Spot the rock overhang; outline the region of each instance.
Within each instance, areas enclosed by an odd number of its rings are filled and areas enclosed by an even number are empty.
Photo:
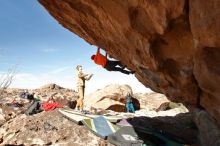
[[[203,0],[180,0],[182,1],[172,0],[167,1],[161,0],[148,0],[144,1],[134,0],[125,0],[121,1],[107,0],[98,1],[82,0],[52,0],[38,0],[60,24],[85,40],[89,43],[104,49],[109,54],[116,59],[120,60],[130,69],[136,71],[135,76],[141,83],[155,91],[165,94],[171,100],[185,103],[185,104],[204,107],[216,120],[220,121],[220,113],[219,109],[220,101],[219,94],[220,96],[220,75],[220,48],[220,37],[218,34],[220,27],[219,11],[220,2],[213,0],[209,1]]]

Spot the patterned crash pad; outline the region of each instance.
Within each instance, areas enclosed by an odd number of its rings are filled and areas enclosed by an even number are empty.
[[[66,117],[63,113],[68,113],[68,115],[71,115],[72,113],[72,116],[67,116],[70,117],[74,117],[70,119],[76,120],[74,119],[81,119],[79,118],[74,118],[78,116],[76,115],[83,117],[87,117],[89,119],[93,118],[92,119],[99,117],[101,115],[98,115],[90,113],[82,113],[82,112],[67,108],[64,108],[58,111],[62,111],[62,113],[60,112],[62,114]],[[124,118],[126,117],[118,115],[113,115],[107,114],[109,115],[103,115],[103,117],[107,119],[109,121],[115,123]]]
[[[107,135],[108,137],[111,133],[112,134],[118,130],[119,130],[119,127],[118,126],[113,124],[107,120],[102,116],[92,119],[86,119],[82,120],[82,122],[85,126],[88,129],[96,135],[104,139],[107,139]]]
[[[62,109],[57,110],[60,112],[58,113],[60,113],[65,117],[74,122],[77,124],[79,124],[79,125],[83,123],[81,121],[85,119],[92,119],[89,117],[82,115],[84,114],[79,115],[81,114],[74,114],[72,113],[68,110]]]

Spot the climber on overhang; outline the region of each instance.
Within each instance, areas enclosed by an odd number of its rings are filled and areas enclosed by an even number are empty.
[[[100,48],[98,48],[96,54],[91,56],[91,58],[96,64],[100,65],[104,68],[109,71],[118,71],[120,72],[128,75],[129,74],[133,74],[134,72],[135,71],[131,71],[125,70],[125,68],[127,66],[122,65],[120,61],[113,60],[109,60],[107,57],[107,52],[105,56],[100,53]],[[120,67],[117,67],[118,66]]]

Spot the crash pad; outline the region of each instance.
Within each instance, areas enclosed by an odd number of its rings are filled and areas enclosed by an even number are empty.
[[[75,114],[74,114],[68,111],[69,110],[62,109],[60,109],[58,110],[60,114],[61,114],[65,117],[74,122],[77,124],[82,125],[82,122],[81,121],[85,119],[90,119],[90,118],[85,116],[82,114],[83,115]]]
[[[118,126],[113,124],[107,120],[107,119],[102,116],[99,116],[99,117],[92,119],[86,119],[82,120],[82,122],[85,126],[85,127],[96,135],[104,139],[107,139],[107,136],[111,134],[112,134],[118,130],[119,130],[119,127]]]
[[[75,110],[67,108],[62,109],[69,113],[71,113],[75,115],[78,115],[90,118],[96,118],[100,116],[100,115],[90,113],[84,112],[82,112]],[[125,117],[117,115],[113,115],[107,114],[109,115],[103,115],[103,117],[107,119],[109,121],[115,123],[124,118],[125,118]]]

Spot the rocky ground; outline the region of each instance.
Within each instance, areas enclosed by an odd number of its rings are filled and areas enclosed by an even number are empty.
[[[90,131],[86,130],[83,126],[79,126],[70,121],[60,115],[57,110],[48,112],[43,112],[32,116],[20,115],[8,121],[3,125],[2,125],[0,129],[1,143],[3,145],[8,144],[12,144],[21,145],[21,144],[29,146],[32,145],[53,145],[58,144],[56,145],[75,146],[83,146],[87,145],[90,146],[101,145],[105,145],[105,141],[91,133]]]
[[[23,91],[22,89],[7,89],[4,93],[1,99],[0,122],[1,120],[0,135],[0,144],[3,145],[58,145],[85,146],[83,145],[92,146],[110,146],[111,144],[94,135],[85,128],[74,123],[63,117],[58,113],[57,109],[49,112],[43,112],[30,116],[23,115],[20,108],[7,107],[5,104],[13,100],[21,103],[26,104],[19,96],[19,93]],[[197,138],[198,132],[196,127],[192,120],[192,116],[183,105],[170,102],[164,95],[155,93],[150,94],[138,93],[134,93],[134,101],[136,109],[140,109],[133,114],[134,118],[132,120],[142,127],[155,129],[175,138],[178,140],[188,144],[195,145],[198,143]],[[127,85],[110,85],[85,97],[85,101],[86,109],[91,110],[94,112],[121,112],[122,115],[125,110],[124,101],[124,94],[128,92],[132,92],[132,89]],[[77,98],[77,94],[74,90],[66,89],[54,84],[50,84],[38,89],[28,91],[35,94],[34,96],[39,98],[45,102],[48,98],[52,97],[61,104],[71,107],[75,107],[75,101]]]

